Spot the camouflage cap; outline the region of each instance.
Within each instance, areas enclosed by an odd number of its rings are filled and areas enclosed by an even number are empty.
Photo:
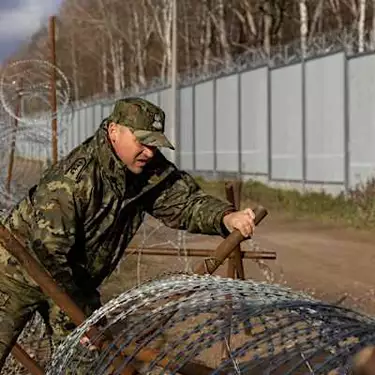
[[[116,101],[114,108],[108,119],[111,122],[126,126],[133,132],[136,137],[142,144],[159,147],[166,147],[174,150],[174,147],[164,134],[165,126],[165,114],[162,109],[149,101],[145,99],[137,97],[131,97]]]

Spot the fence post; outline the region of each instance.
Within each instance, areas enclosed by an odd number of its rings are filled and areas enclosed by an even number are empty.
[[[215,77],[212,82],[213,86],[213,155],[213,176],[215,180],[217,177],[217,78]]]
[[[239,244],[228,259],[227,273],[227,277],[233,279],[238,278],[242,280],[245,280],[243,261],[243,257],[241,251],[241,245]],[[242,180],[238,180],[234,181],[225,183],[225,189],[226,199],[235,206],[235,208],[239,211],[241,203],[241,196]],[[228,357],[228,346],[230,346],[230,332],[228,332],[228,336],[224,341],[222,347],[222,352],[221,356],[223,360]],[[227,312],[227,319],[230,320],[232,315],[232,311],[229,307],[226,312]]]
[[[268,182],[272,182],[272,98],[271,100],[272,96],[271,94],[272,90],[272,77],[271,68],[269,64],[267,66],[267,144],[267,151],[268,173]]]
[[[344,62],[344,78],[343,76],[344,82],[343,88],[344,102],[344,125],[343,123],[344,129],[344,188],[346,193],[348,193],[350,186],[350,117],[350,103],[349,98],[350,100],[349,83],[349,66],[348,68],[349,63],[348,58],[346,52],[343,54]]]
[[[194,83],[192,86],[192,166],[193,172],[196,172],[196,117],[195,100],[195,96],[196,86]]]
[[[237,98],[238,104],[237,108],[238,112],[238,176],[241,180],[242,176],[242,131],[241,127],[242,121],[242,81],[241,77],[242,75],[241,73],[237,73],[237,85],[238,93]]]
[[[307,142],[306,135],[306,80],[306,63],[305,56],[303,56],[301,62],[301,99],[302,121],[302,132],[301,130],[302,139],[302,188],[304,192],[306,191],[307,171],[307,166],[306,143]]]

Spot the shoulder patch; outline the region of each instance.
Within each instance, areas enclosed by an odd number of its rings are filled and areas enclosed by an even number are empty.
[[[85,158],[81,157],[81,158],[76,159],[68,169],[66,173],[66,176],[75,180],[78,181],[84,169],[87,164],[87,160]]]

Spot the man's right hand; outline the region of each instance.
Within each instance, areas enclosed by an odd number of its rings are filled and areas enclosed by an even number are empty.
[[[89,349],[89,351],[99,350],[98,349],[98,347],[92,344],[89,338],[85,335],[81,337],[80,342],[81,345]]]

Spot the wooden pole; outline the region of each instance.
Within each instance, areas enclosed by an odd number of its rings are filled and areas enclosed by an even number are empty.
[[[177,256],[184,257],[182,256],[198,257],[209,258],[214,252],[214,250],[195,248],[188,248],[183,250],[179,252],[175,249],[165,247],[143,248],[130,247],[126,249],[129,250],[129,255],[135,255],[139,253],[143,255],[152,256]],[[242,250],[241,248],[241,258],[250,259],[276,259],[276,252],[272,251],[260,251]]]
[[[11,352],[14,357],[18,361],[33,375],[43,375],[45,374],[44,370],[35,360],[31,358],[28,354],[20,345],[16,343],[13,347]]]
[[[245,280],[243,262],[243,257],[241,253],[241,246],[239,243],[232,254],[228,259],[227,272],[227,277],[230,278],[235,279],[237,275],[240,279]],[[225,182],[225,188],[226,198],[228,202],[232,203],[237,210],[241,209],[240,208],[241,186],[241,181],[235,181],[233,182]],[[228,358],[230,345],[230,341],[231,335],[229,331],[228,334],[222,345],[222,351],[221,355],[222,359]],[[230,326],[230,322],[232,315],[232,311],[228,304],[227,314],[226,319],[228,319],[228,326]]]
[[[55,29],[56,17],[52,15],[49,19],[49,32],[50,40],[51,62],[52,66],[51,75],[51,82],[50,103],[52,116],[52,125],[51,123],[52,131],[52,164],[56,163],[58,159],[57,129],[57,107],[56,84],[56,52]]]

